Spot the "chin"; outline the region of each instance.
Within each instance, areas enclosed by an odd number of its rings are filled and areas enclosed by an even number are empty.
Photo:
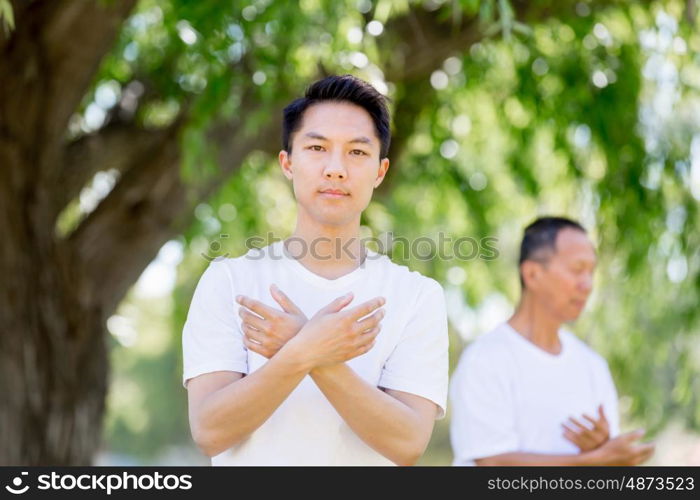
[[[344,226],[352,222],[355,219],[352,217],[348,217],[347,214],[329,214],[326,213],[322,214],[318,214],[314,219],[320,224],[326,226]]]
[[[573,312],[569,314],[564,315],[565,319],[564,318],[564,322],[568,322],[567,323],[576,321],[580,316],[582,312],[582,310],[578,310],[580,311]]]

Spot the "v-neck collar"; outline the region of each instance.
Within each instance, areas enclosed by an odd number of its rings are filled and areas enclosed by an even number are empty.
[[[343,289],[355,282],[367,274],[373,265],[373,261],[377,259],[378,254],[367,248],[365,259],[359,266],[348,273],[334,279],[328,279],[313,272],[306,267],[298,260],[293,257],[287,250],[283,240],[272,244],[275,255],[281,255],[282,264],[290,268],[307,282],[318,287],[328,289]]]

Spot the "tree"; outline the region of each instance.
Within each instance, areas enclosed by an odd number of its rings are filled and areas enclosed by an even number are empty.
[[[224,7],[217,2],[145,1],[36,0],[11,3],[15,27],[0,33],[0,231],[4,232],[0,256],[0,319],[6,330],[0,341],[0,388],[7,400],[0,411],[1,462],[8,464],[88,464],[98,445],[109,378],[105,322],[164,243],[182,233],[188,238],[202,227],[192,217],[201,201],[216,199],[222,189],[237,189],[237,207],[254,200],[239,169],[257,158],[255,152],[274,153],[278,148],[280,107],[318,75],[353,70],[385,87],[393,99],[395,122],[391,156],[396,166],[366,220],[371,227],[379,228],[382,209],[390,213],[396,233],[427,234],[441,225],[434,210],[452,213],[450,231],[492,235],[513,211],[502,208],[501,193],[479,187],[478,146],[459,163],[436,157],[421,136],[450,150],[459,107],[497,111],[482,146],[498,149],[491,141],[501,137],[503,149],[487,156],[503,163],[502,173],[524,186],[523,200],[534,200],[541,193],[561,188],[538,174],[522,151],[541,144],[560,155],[566,190],[596,179],[591,191],[600,198],[600,213],[613,237],[622,226],[632,234],[643,234],[646,224],[662,224],[668,212],[658,207],[668,195],[639,188],[635,178],[649,157],[640,135],[628,135],[637,125],[640,53],[632,34],[615,46],[618,84],[592,89],[589,69],[607,62],[609,48],[600,42],[590,51],[581,45],[598,21],[607,15],[632,28],[648,22],[655,6],[643,9],[617,2],[492,1],[427,2],[354,1],[262,2]],[[640,270],[649,238],[626,245],[617,255],[639,283],[649,283]],[[80,199],[81,192],[100,173],[114,184],[89,208]],[[541,45],[561,30],[572,44],[571,51],[548,53]],[[691,276],[697,277],[697,266],[688,252],[697,238],[682,232],[677,237]],[[586,126],[592,148],[577,148],[569,138],[572,127]],[[442,262],[413,262],[430,274],[445,279],[451,267]],[[663,164],[688,158],[687,146],[657,152]],[[689,224],[698,220],[691,196],[676,193]],[[415,199],[428,196],[436,208],[415,217]],[[265,226],[253,213],[238,220],[248,231]],[[470,303],[478,304],[487,288],[469,282]],[[601,178],[584,171],[602,157],[607,166]],[[485,280],[494,270],[478,262],[471,272]],[[697,314],[686,304],[683,326],[695,324]],[[486,75],[476,86],[464,80],[472,70]],[[466,224],[455,219],[455,209],[466,214]],[[621,118],[622,126],[611,126],[610,116]]]

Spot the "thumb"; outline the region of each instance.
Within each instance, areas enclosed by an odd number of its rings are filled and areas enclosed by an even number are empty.
[[[626,437],[628,441],[635,441],[640,439],[644,436],[645,432],[645,430],[646,429],[640,428],[626,434]]]
[[[319,311],[320,314],[328,314],[338,312],[348,305],[352,301],[354,297],[353,292],[348,293],[335,299]]]
[[[301,310],[293,303],[289,297],[285,294],[273,283],[270,287],[270,291],[271,295],[276,302],[281,306],[284,311],[290,314],[303,314]]]

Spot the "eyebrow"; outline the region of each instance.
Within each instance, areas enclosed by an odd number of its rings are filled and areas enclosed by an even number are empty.
[[[372,144],[372,140],[369,138],[364,136],[360,136],[348,142],[353,143],[357,143],[368,144],[368,145]]]
[[[348,141],[350,143],[358,143],[372,145],[372,140],[365,136],[360,136]],[[322,135],[318,133],[314,132],[307,132],[304,136],[308,138],[326,141],[330,140]]]
[[[327,141],[328,139],[320,134],[313,132],[307,132],[307,133],[303,135],[308,138],[315,139],[323,140]]]

